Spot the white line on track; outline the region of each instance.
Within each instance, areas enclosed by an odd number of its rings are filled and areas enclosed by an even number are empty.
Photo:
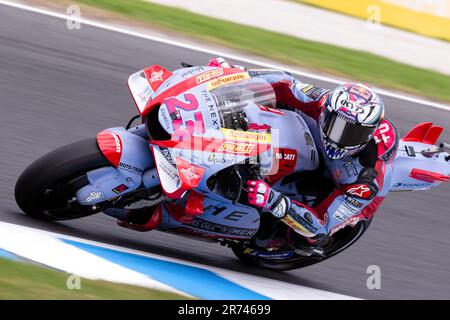
[[[67,244],[65,248],[66,252],[61,251],[62,244],[55,245],[57,239],[65,239],[122,252],[195,267],[211,271],[228,280],[273,299],[302,300],[359,300],[355,297],[331,292],[263,277],[197,263],[139,251],[128,248],[65,235],[43,230],[5,222],[0,222],[0,229],[4,234],[0,234],[0,247],[4,244],[6,250],[39,262],[45,265],[49,265],[48,260],[52,261],[51,265],[58,265],[59,269],[74,273],[74,263],[78,272],[82,270],[83,274],[77,274],[88,278],[99,279],[90,268],[97,263],[105,264],[104,270],[109,270],[109,274],[102,275],[104,280],[122,282],[115,271],[120,270],[121,266],[115,266],[115,270],[111,270],[112,263],[76,248],[67,251]],[[127,278],[129,283],[173,291],[180,292],[161,283],[157,283],[148,278],[140,279],[138,273],[127,270]],[[84,265],[79,260],[75,262],[74,258],[80,258],[80,253],[87,257],[88,264]],[[30,234],[36,237],[35,247],[30,247]],[[76,257],[69,258],[74,252],[78,253]],[[50,251],[42,253],[47,247]],[[65,255],[69,256],[61,260]],[[143,280],[141,284],[138,280]]]
[[[145,39],[170,45],[191,50],[210,54],[213,56],[221,56],[227,58],[261,66],[273,69],[281,69],[296,75],[307,77],[321,81],[335,84],[339,84],[345,82],[345,80],[318,75],[292,68],[287,68],[279,65],[260,61],[242,56],[232,54],[209,49],[194,45],[189,44],[174,40],[167,39],[125,28],[103,23],[95,20],[82,18],[77,19],[72,16],[23,4],[8,1],[0,0],[0,4],[53,17],[66,20],[70,19],[90,26],[131,36]],[[433,108],[450,111],[450,105],[429,101],[419,98],[398,93],[383,89],[376,88],[377,92],[385,96]]]

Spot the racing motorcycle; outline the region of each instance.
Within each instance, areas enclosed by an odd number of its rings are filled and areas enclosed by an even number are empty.
[[[194,66],[183,63],[183,68],[172,72],[156,64],[129,76],[128,85],[139,112],[126,126],[106,129],[95,137],[64,146],[45,155],[30,165],[20,176],[15,187],[15,198],[20,208],[31,217],[48,220],[65,220],[76,219],[102,212],[121,221],[131,212],[143,212],[157,208],[146,227],[152,229],[219,243],[232,249],[236,256],[246,263],[261,267],[279,270],[299,268],[320,262],[337,254],[357,241],[370,225],[370,219],[359,219],[343,225],[333,232],[321,255],[312,254],[297,250],[287,242],[277,248],[262,248],[253,241],[264,223],[278,223],[264,217],[265,213],[249,205],[245,185],[246,180],[265,179],[277,190],[293,173],[314,171],[319,165],[318,152],[305,121],[298,113],[277,109],[274,89],[264,80],[250,77],[249,73],[241,69]],[[389,191],[404,191],[429,189],[450,180],[449,144],[435,145],[443,129],[430,123],[421,123],[414,128],[396,144]],[[142,120],[141,125],[132,125],[138,118]],[[287,237],[289,227],[283,224]]]

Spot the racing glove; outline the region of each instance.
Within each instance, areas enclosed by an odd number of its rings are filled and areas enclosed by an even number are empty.
[[[228,61],[221,57],[217,57],[210,60],[209,61],[207,65],[207,66],[214,67],[233,68],[235,68],[245,70],[245,67],[238,65],[231,65]]]
[[[375,182],[378,175],[377,171],[372,168],[365,168],[361,170],[361,171],[357,179],[354,183],[347,185],[344,188],[346,193],[351,196],[361,199],[368,200],[372,200],[377,194],[379,190],[378,186]]]
[[[272,189],[268,184],[263,181],[255,180],[247,180],[248,201],[251,205],[262,208],[272,213],[275,217],[279,218],[283,218],[287,213],[290,207],[290,200],[282,194]]]
[[[299,204],[293,204],[289,198],[271,188],[268,184],[263,181],[253,180],[249,180],[247,183],[248,201],[251,205],[262,208],[270,212],[274,216],[278,218],[294,230],[294,231],[307,238],[312,238],[317,236],[323,232],[323,226],[319,231],[318,224],[314,222],[313,214],[305,207]]]

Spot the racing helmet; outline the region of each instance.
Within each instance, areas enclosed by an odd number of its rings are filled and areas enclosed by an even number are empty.
[[[367,85],[358,83],[356,84],[347,83],[341,85],[329,93],[325,101],[319,118],[320,136],[324,151],[328,158],[335,160],[354,155],[360,151],[366,146],[373,136],[379,125],[384,118],[384,105],[380,97],[376,94],[372,88]]]

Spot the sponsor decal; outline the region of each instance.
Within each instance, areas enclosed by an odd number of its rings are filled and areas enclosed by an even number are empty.
[[[205,102],[208,106],[207,109],[209,113],[210,120],[215,129],[219,130],[220,128],[220,119],[217,107],[214,100],[211,95],[207,90],[203,90],[202,89],[201,94]]]
[[[358,176],[358,172],[356,168],[354,163],[351,161],[349,161],[345,163],[343,167],[344,167],[345,170],[348,177]]]
[[[223,68],[219,68],[201,74],[197,76],[196,77],[196,83],[199,84],[210,80],[223,74]]]
[[[355,185],[348,188],[346,188],[346,192],[351,195],[364,199],[370,198],[371,194],[372,194],[369,187],[368,186],[364,184],[359,184],[361,185]]]
[[[363,205],[363,204],[352,197],[348,196],[346,196],[346,201],[351,205],[357,208],[361,208]]]
[[[159,81],[163,81],[163,78],[164,70],[159,70],[161,71],[153,71],[150,76],[149,83],[152,84],[155,82]]]
[[[287,224],[287,225],[295,230],[299,231],[303,233],[308,236],[313,236],[314,234],[309,231],[299,223],[291,217],[288,215],[287,215],[281,219]]]
[[[234,140],[250,142],[259,143],[271,143],[271,137],[269,133],[264,132],[260,132],[242,131],[223,128],[221,130],[224,135],[225,139],[230,140]]]
[[[171,118],[169,121],[169,116],[167,110],[167,109],[162,107],[159,111],[160,119],[162,118],[163,122],[162,124],[160,120],[160,122],[163,127],[168,133],[172,133],[173,131]]]
[[[286,215],[286,210],[288,206],[288,204],[284,196],[281,200],[275,207],[271,209],[271,213],[275,216],[279,218],[281,218]],[[270,194],[273,196],[273,193]]]
[[[187,188],[194,188],[198,186],[202,178],[205,169],[194,165],[181,158],[177,158],[176,163],[183,186]]]
[[[253,229],[239,228],[214,223],[195,217],[191,225],[189,226],[199,229],[211,232],[225,234],[234,236],[245,237],[251,237],[255,234],[257,230]]]
[[[203,66],[199,66],[197,67],[191,68],[186,71],[185,71],[179,75],[183,78],[185,78],[194,74],[200,72],[204,71],[204,67]]]
[[[216,164],[227,165],[232,164],[234,159],[221,156],[222,157],[217,157],[216,154],[212,153],[208,156],[207,161],[214,164]]]
[[[406,189],[415,188],[427,188],[431,187],[432,184],[430,183],[396,183],[392,186],[395,188],[402,188]]]
[[[158,165],[158,169],[160,169],[164,171],[167,175],[175,184],[177,186],[179,185],[180,179],[177,172],[173,166],[167,166],[166,163],[162,162],[161,161]]]
[[[116,153],[121,153],[122,149],[122,143],[120,138],[116,133],[112,132],[111,133],[112,137],[113,136],[115,143],[115,149]]]
[[[308,85],[304,86],[301,90],[304,94],[305,93],[309,92],[313,87],[314,89],[314,85]]]
[[[309,232],[314,233],[316,233],[318,229],[311,225],[311,224],[292,208],[291,208],[288,213],[288,215],[301,225],[302,227],[306,228]],[[311,221],[312,221],[312,217],[310,216]]]
[[[112,190],[114,193],[119,194],[129,189],[125,184],[122,184],[118,186],[112,189]]]
[[[345,228],[345,227],[349,225],[354,226],[360,221],[360,217],[359,216],[355,216],[355,217],[350,218],[346,221],[333,228],[330,232],[330,236],[337,232],[338,231]]]
[[[163,155],[168,162],[174,166],[176,165],[176,163],[173,159],[168,148],[166,148],[160,147],[160,150]]]
[[[94,191],[90,192],[88,197],[85,198],[84,202],[86,203],[90,203],[97,200],[101,199],[103,197],[101,192],[97,192]]]
[[[305,212],[304,214],[304,218],[309,224],[313,224],[313,221],[312,216],[310,212]]]
[[[270,259],[284,259],[289,258],[294,255],[294,251],[274,252],[261,252],[251,248],[245,248],[244,253],[249,255]]]
[[[249,71],[249,75],[252,77],[264,76],[271,75],[286,75],[286,73],[282,71],[277,70],[265,69],[253,69]]]
[[[116,168],[119,164],[122,153],[122,142],[120,136],[114,132],[108,130],[104,130],[97,135],[97,142],[99,147],[106,159]]]
[[[312,137],[309,132],[305,131],[304,134],[304,138],[307,145],[308,146],[311,148],[314,146],[314,142]]]
[[[318,100],[324,95],[328,92],[328,90],[323,88],[318,87],[313,85],[308,85],[304,87],[301,90],[306,96],[314,100]]]
[[[333,217],[338,220],[340,221],[344,221],[358,213],[359,209],[360,208],[356,208],[350,205],[346,202],[343,202],[338,208],[334,214]]]
[[[250,154],[253,149],[255,145],[254,144],[244,143],[224,142],[218,149],[217,151],[220,152],[232,153],[237,154]]]
[[[186,179],[189,181],[197,180],[201,178],[201,175],[196,172],[193,168],[194,167],[187,167],[189,168],[184,168],[180,169],[180,172],[184,177]]]
[[[144,170],[141,168],[139,168],[130,164],[124,163],[125,162],[120,162],[119,164],[119,168],[130,172],[138,174],[142,174]]]
[[[276,160],[293,161],[295,161],[297,157],[297,151],[292,149],[280,149],[279,151],[274,153],[274,156]]]
[[[249,73],[245,72],[241,72],[243,73],[238,73],[214,79],[208,83],[208,90],[210,91],[218,87],[236,82],[242,81],[243,80],[250,79]]]

